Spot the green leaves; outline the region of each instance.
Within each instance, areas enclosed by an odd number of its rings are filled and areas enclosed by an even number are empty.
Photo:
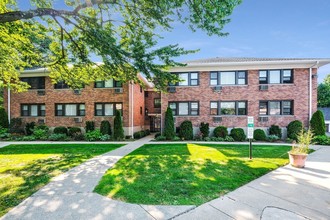
[[[66,7],[57,9],[51,0],[29,0],[36,7],[26,11],[20,11],[14,0],[7,0],[0,3],[0,44],[1,53],[0,64],[3,69],[0,76],[4,86],[20,91],[26,89],[26,85],[19,82],[18,77],[20,71],[27,67],[36,66],[42,66],[49,67],[54,82],[61,80],[65,81],[74,88],[89,83],[97,78],[101,80],[112,78],[125,82],[130,81],[139,82],[138,73],[143,73],[149,81],[153,81],[157,89],[165,90],[169,82],[177,81],[176,77],[167,72],[170,67],[181,65],[174,58],[197,51],[187,51],[175,44],[162,47],[157,46],[160,30],[170,30],[173,21],[179,21],[188,25],[193,30],[200,29],[204,30],[210,35],[215,34],[221,36],[227,36],[221,30],[229,21],[228,17],[241,0],[226,0],[222,1],[204,0],[152,0],[148,1],[140,0],[131,1],[127,0],[114,1],[110,0],[97,1],[99,0],[85,1],[64,0]],[[105,65],[99,65],[93,61],[99,59]]]
[[[317,90],[318,94],[317,99],[318,107],[330,107],[330,84],[324,83],[322,83],[318,85],[318,89]]]

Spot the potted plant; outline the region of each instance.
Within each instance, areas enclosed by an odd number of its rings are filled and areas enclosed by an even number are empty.
[[[305,161],[306,161],[309,150],[309,147],[312,142],[313,134],[309,128],[306,132],[302,129],[298,135],[297,138],[298,142],[296,145],[295,141],[292,146],[292,150],[288,152],[290,161],[290,163],[293,167],[302,168],[305,166]]]

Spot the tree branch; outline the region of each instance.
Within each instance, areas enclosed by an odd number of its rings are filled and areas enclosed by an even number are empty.
[[[0,23],[4,23],[16,21],[26,19],[30,19],[35,17],[52,16],[56,16],[65,15],[69,16],[78,15],[78,12],[83,9],[89,7],[91,7],[95,5],[108,4],[112,4],[116,3],[116,0],[93,0],[77,6],[73,11],[63,10],[59,10],[48,8],[41,8],[33,9],[26,11],[13,11],[0,14]]]

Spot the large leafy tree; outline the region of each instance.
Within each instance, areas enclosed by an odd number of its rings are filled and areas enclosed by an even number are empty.
[[[330,74],[325,78],[324,82],[318,85],[317,94],[318,92],[318,107],[330,107]]]
[[[330,85],[330,72],[324,79],[324,83]]]
[[[2,0],[0,4],[0,79],[5,83],[1,85],[17,90],[24,90],[27,86],[18,80],[19,73],[22,69],[35,66],[48,67],[51,71],[50,75],[55,81],[64,80],[72,87],[79,87],[83,84],[89,83],[97,79],[105,79],[114,78],[121,81],[130,81],[139,82],[138,72],[144,73],[148,80],[153,81],[158,89],[164,89],[169,81],[178,80],[175,76],[166,72],[170,67],[182,64],[176,62],[174,58],[193,51],[187,51],[175,44],[162,47],[156,45],[162,31],[170,31],[174,21],[180,21],[187,24],[192,30],[201,29],[212,35],[224,36],[228,34],[221,31],[229,21],[228,17],[241,0],[147,0],[63,0],[61,4],[66,6],[58,9],[57,4],[62,1],[42,0],[29,0],[32,6],[28,9],[26,5],[28,1]],[[93,61],[96,56],[102,61],[102,65]]]

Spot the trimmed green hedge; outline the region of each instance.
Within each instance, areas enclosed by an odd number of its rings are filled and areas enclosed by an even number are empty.
[[[290,122],[287,127],[287,137],[293,140],[296,140],[297,142],[297,137],[299,133],[300,133],[303,128],[303,125],[301,121],[297,120]]]
[[[271,127],[267,130],[269,131],[269,135],[276,135],[280,140],[282,137],[282,132],[281,128],[277,125],[271,125]]]
[[[193,140],[193,131],[192,122],[188,120],[186,120],[181,123],[179,133],[179,137],[184,139],[185,140]]]
[[[324,116],[322,112],[323,111],[317,110],[312,116],[311,121],[310,119],[310,124],[313,134],[317,136],[321,135],[325,135],[325,125]]]
[[[55,127],[53,133],[56,134],[63,134],[67,135],[68,133],[68,129],[67,128],[63,126],[58,126],[60,127]]]
[[[227,127],[223,126],[219,126],[215,128],[213,132],[214,137],[218,137],[225,138],[227,135],[228,137],[228,131]]]
[[[233,128],[231,131],[230,136],[236,141],[242,141],[246,140],[246,136],[244,130],[241,128]]]
[[[254,132],[253,138],[258,141],[266,141],[267,139],[267,137],[264,131],[265,130],[260,129],[256,129]]]

